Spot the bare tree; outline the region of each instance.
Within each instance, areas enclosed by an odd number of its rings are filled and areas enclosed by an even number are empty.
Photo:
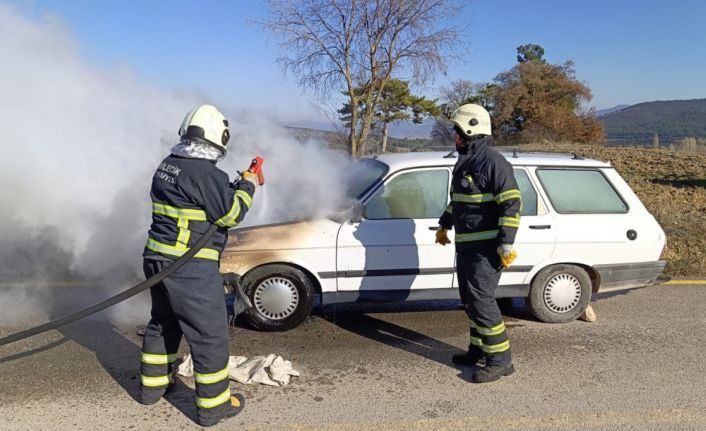
[[[452,81],[448,87],[445,86],[440,88],[441,98],[446,104],[447,110],[451,111],[458,108],[462,105],[470,102],[477,93],[482,84],[475,83],[471,81],[462,79],[457,79],[459,80]]]
[[[439,73],[446,73],[446,60],[459,44],[460,29],[447,24],[463,7],[455,0],[268,0],[270,18],[260,24],[280,39],[281,56],[277,59],[284,71],[296,75],[301,88],[315,90],[323,96],[342,91],[351,110],[351,117],[348,140],[351,154],[356,157],[362,156],[378,102],[386,85],[396,72],[410,74],[414,84],[423,84]]]
[[[465,104],[470,103],[480,104],[490,111],[488,99],[490,97],[488,93],[492,84],[484,83],[475,83],[471,81],[463,79],[452,81],[448,87],[445,86],[440,88],[441,97],[444,116],[437,116],[430,132],[430,137],[443,146],[453,146],[455,137],[452,125],[448,118],[456,109]]]

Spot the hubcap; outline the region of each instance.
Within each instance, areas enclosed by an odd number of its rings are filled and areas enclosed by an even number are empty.
[[[290,316],[295,310],[299,301],[299,295],[295,286],[290,280],[280,277],[271,277],[260,283],[255,290],[253,297],[255,306],[258,312],[269,319],[276,320],[284,319]]]
[[[573,309],[578,305],[581,295],[581,286],[580,282],[577,278],[570,274],[563,273],[555,276],[550,279],[547,284],[544,291],[544,300],[547,307],[552,311],[558,313],[565,313]]]

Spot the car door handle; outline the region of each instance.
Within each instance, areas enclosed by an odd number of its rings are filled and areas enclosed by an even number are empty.
[[[429,226],[428,229],[432,231],[434,231],[438,230],[439,227],[437,226]]]
[[[530,225],[529,228],[532,229],[550,229],[551,227],[551,225]]]

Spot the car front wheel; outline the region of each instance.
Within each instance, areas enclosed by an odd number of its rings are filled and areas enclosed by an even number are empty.
[[[245,314],[245,318],[251,325],[257,329],[268,331],[284,331],[294,328],[304,321],[309,315],[313,306],[314,288],[309,278],[301,270],[285,265],[269,265],[254,269],[243,278],[244,291],[249,298],[253,305]]]
[[[537,274],[532,282],[528,299],[528,308],[535,317],[541,321],[549,323],[565,323],[577,319],[583,312],[591,300],[592,288],[590,277],[584,269],[575,265],[561,264],[551,266],[542,270]]]

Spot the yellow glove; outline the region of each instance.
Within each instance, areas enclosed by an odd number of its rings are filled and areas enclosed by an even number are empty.
[[[260,185],[259,179],[257,174],[252,172],[248,170],[242,172],[241,176],[242,180],[247,181],[254,185],[256,187]]]
[[[443,245],[450,244],[451,242],[448,237],[447,233],[447,229],[440,227],[436,230],[436,240],[435,242],[440,244]]]
[[[498,247],[497,251],[500,257],[501,264],[503,268],[507,268],[511,266],[511,265],[517,257],[517,253],[511,244],[503,244]]]

